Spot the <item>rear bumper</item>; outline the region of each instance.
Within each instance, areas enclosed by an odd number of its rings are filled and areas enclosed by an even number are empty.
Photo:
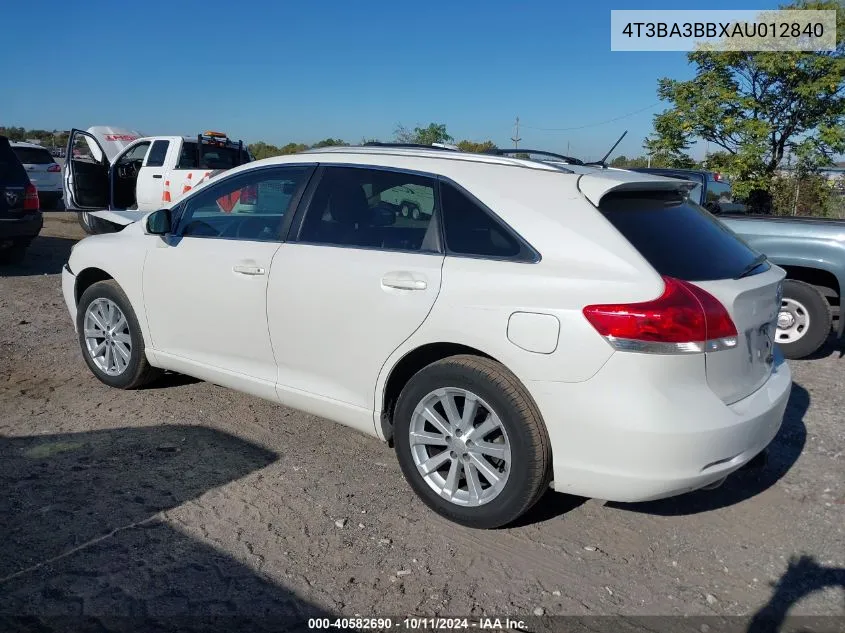
[[[689,358],[616,353],[592,379],[582,383],[527,382],[545,420],[552,445],[555,491],[618,502],[639,502],[669,497],[698,489],[718,481],[749,462],[771,442],[780,428],[791,389],[791,372],[779,354],[772,375],[760,389],[737,403],[726,405],[707,386],[703,362],[691,364]]]
[[[30,241],[38,235],[43,226],[43,217],[40,211],[36,213],[29,214],[22,218],[8,219],[0,218],[0,247],[3,242],[8,240],[17,241]]]

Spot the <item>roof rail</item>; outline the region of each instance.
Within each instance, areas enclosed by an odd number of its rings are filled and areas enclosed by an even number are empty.
[[[441,143],[434,143],[429,145],[414,143],[397,143],[374,141],[371,141],[363,143],[362,147],[378,147],[401,148],[432,149],[436,149],[448,151],[459,151],[457,148],[451,147]]]
[[[530,155],[531,154],[550,157],[575,165],[584,165],[583,161],[577,158],[567,156],[541,150],[510,148],[496,148],[494,149],[487,150],[483,153],[497,155],[524,154]]]

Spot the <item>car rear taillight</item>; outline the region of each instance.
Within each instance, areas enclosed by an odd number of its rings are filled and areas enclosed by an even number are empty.
[[[47,169],[47,172],[55,173],[57,172],[61,172],[61,166],[58,164],[53,163],[55,164],[51,164]]]
[[[24,211],[37,211],[40,207],[40,203],[36,187],[30,183],[26,187],[23,208]]]
[[[662,295],[654,300],[640,303],[595,305],[584,307],[583,313],[592,326],[617,350],[667,354],[678,353],[696,353],[734,348],[737,344],[737,330],[725,307],[714,297],[704,290],[690,283],[670,277],[663,276],[665,287]]]

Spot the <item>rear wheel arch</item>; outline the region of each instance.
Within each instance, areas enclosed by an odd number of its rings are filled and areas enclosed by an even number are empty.
[[[382,434],[388,442],[392,442],[393,428],[393,415],[399,396],[411,377],[426,366],[448,357],[459,355],[470,355],[489,359],[504,365],[500,361],[484,351],[465,345],[448,342],[437,342],[424,344],[404,354],[390,369],[381,392],[381,413],[380,420]]]
[[[791,279],[803,282],[816,287],[824,295],[829,298],[840,298],[842,293],[839,280],[835,274],[825,269],[806,266],[791,265],[787,264],[778,264],[787,272],[787,279]]]

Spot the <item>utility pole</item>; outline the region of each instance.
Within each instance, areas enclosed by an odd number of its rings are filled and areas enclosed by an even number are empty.
[[[571,154],[570,153],[570,141],[567,141],[567,155]]]
[[[514,143],[514,148],[518,150],[518,143],[522,140],[519,136],[519,118],[517,115],[514,128],[514,136],[511,137],[511,139]]]

